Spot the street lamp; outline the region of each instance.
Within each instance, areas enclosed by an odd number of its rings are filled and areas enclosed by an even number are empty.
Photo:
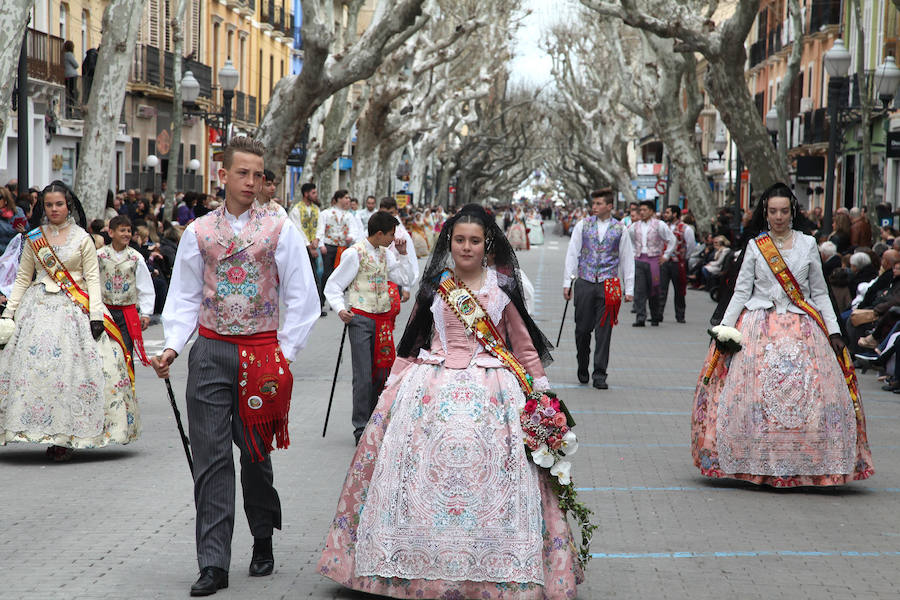
[[[146,188],[151,188],[155,193],[156,189],[155,174],[155,169],[159,164],[159,158],[153,154],[149,154],[146,158],[144,163],[149,172],[149,185],[143,186]]]
[[[185,104],[194,104],[198,99],[200,92],[200,87],[199,83],[191,71],[187,70],[184,75],[181,83],[182,89],[182,102]]]
[[[727,141],[724,129],[720,127],[717,132],[716,136],[713,143],[713,147],[715,151],[718,155],[720,161],[721,161],[727,146]]]
[[[875,84],[876,92],[885,109],[887,108],[895,94],[900,83],[900,68],[897,67],[893,56],[887,56],[884,61],[875,71]]]
[[[777,147],[778,121],[778,114],[774,104],[765,115],[765,124],[768,131],[772,138],[773,145]]]
[[[828,92],[828,102],[830,130],[826,173],[825,200],[822,231],[827,234],[831,232],[833,216],[834,193],[836,160],[836,149],[842,133],[839,121],[839,105],[847,100],[844,89],[847,84],[847,76],[851,62],[851,54],[846,50],[842,38],[837,38],[832,47],[824,55],[825,68],[829,75]]]
[[[234,96],[234,92],[238,85],[240,74],[233,65],[231,60],[227,59],[225,63],[218,73],[218,77],[223,91],[224,134],[224,144],[228,143],[228,131],[231,119],[231,103]]]

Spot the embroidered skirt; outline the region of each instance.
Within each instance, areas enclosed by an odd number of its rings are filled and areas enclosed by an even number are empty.
[[[15,315],[16,332],[0,354],[0,446],[10,442],[32,442],[76,448],[95,448],[114,443],[126,444],[138,438],[140,431],[140,417],[121,348],[104,333],[97,342],[92,337],[88,318],[64,293],[48,293],[42,284],[29,287]]]
[[[467,598],[515,600],[568,599],[576,596],[576,584],[583,580],[569,526],[546,477],[525,456],[517,412],[525,400],[511,372],[496,368],[449,369],[444,366],[412,363],[401,373],[394,372],[362,437],[349,469],[318,568],[321,574],[352,589],[399,598]]]
[[[743,349],[734,355],[723,359],[707,385],[703,385],[703,377],[714,349],[712,345],[698,380],[692,414],[692,453],[695,464],[705,476],[734,478],[777,487],[842,485],[852,480],[865,479],[874,473],[861,405],[859,422],[842,373],[826,335],[809,316],[792,313],[779,314],[770,310],[744,311],[736,327],[742,331]]]

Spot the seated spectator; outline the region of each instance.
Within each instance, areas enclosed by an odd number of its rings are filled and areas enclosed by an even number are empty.
[[[851,249],[851,221],[848,214],[838,213],[833,216],[833,224],[832,233],[829,239],[837,248],[838,254],[843,254],[848,253]]]
[[[724,235],[717,235],[713,240],[714,256],[712,260],[702,267],[701,272],[702,285],[706,287],[712,277],[720,274],[722,270],[730,249],[730,242]]]
[[[837,269],[842,267],[841,257],[837,253],[837,249],[834,243],[826,241],[819,245],[819,250],[823,265],[823,273],[826,281],[830,279],[832,273]]]
[[[900,252],[893,250],[887,250],[882,257],[881,266],[881,274],[870,283],[858,299],[854,300],[855,306],[853,310],[845,312],[841,316],[845,321],[847,336],[846,344],[853,354],[860,352],[858,341],[870,333],[875,327],[875,323],[884,312],[888,311],[893,304],[891,299],[895,297],[900,298],[900,268],[896,268],[900,261]]]
[[[853,248],[862,246],[869,247],[872,243],[872,227],[862,210],[857,207],[853,207],[850,211],[851,226],[850,235],[850,243]]]
[[[0,189],[0,255],[4,251],[13,238],[20,233],[26,233],[28,223],[23,212],[17,205],[13,193],[4,187]]]
[[[850,270],[851,274],[850,283],[851,290],[856,290],[861,283],[869,282],[878,276],[878,272],[869,254],[865,252],[855,252],[850,257]]]

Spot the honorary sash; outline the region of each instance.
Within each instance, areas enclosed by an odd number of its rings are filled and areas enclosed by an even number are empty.
[[[806,300],[798,283],[769,235],[764,232],[754,239],[757,246],[776,279],[793,304],[802,310],[818,324],[827,337],[829,333],[821,313]],[[861,407],[857,377],[848,351],[845,347],[838,358],[838,362],[841,368],[852,400],[859,425],[865,427],[864,418]]]
[[[456,279],[454,272],[450,269],[446,269],[441,275],[438,292],[464,326],[468,334],[473,334],[477,340],[487,352],[502,362],[514,375],[519,382],[526,396],[533,392],[533,377],[526,372],[524,367],[506,346],[500,333],[476,297],[463,282]]]
[[[90,315],[90,298],[75,282],[44,236],[42,228],[38,227],[26,234],[37,261],[64,292],[85,314]],[[118,327],[109,315],[104,314],[103,319],[105,331],[119,346],[125,359],[131,385],[134,391],[135,378],[132,358],[126,347],[121,333]]]

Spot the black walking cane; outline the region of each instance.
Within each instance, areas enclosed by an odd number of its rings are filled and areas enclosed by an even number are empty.
[[[324,438],[326,434],[329,418],[339,370],[342,358],[342,353],[348,326],[345,322],[344,326],[339,349],[329,400],[322,436]]]
[[[165,378],[165,382],[168,392],[170,403],[172,407],[179,432],[191,473],[193,474],[193,464],[189,440],[184,430],[180,412],[177,406],[172,386],[169,378]]]
[[[571,299],[567,300],[565,305],[561,323],[557,340],[556,345],[558,348],[561,338],[561,336],[564,326],[567,310]],[[570,289],[573,294],[574,284],[574,280]]]

